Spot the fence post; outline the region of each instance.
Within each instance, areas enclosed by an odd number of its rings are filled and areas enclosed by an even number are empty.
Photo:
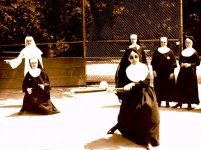
[[[85,8],[86,4],[85,0],[82,0],[82,25],[83,37],[83,41],[82,39],[83,43],[83,58],[86,59],[86,23],[85,12]]]
[[[180,46],[179,53],[180,55],[182,48],[183,50],[183,5],[182,0],[180,0],[180,5],[179,3],[180,11],[180,17],[179,28],[180,42]]]

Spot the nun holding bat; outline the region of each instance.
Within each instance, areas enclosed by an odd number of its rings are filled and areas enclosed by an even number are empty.
[[[121,103],[120,109],[116,125],[110,129],[107,133],[112,134],[118,129],[122,135],[124,137],[136,143],[137,144],[145,146],[148,150],[152,146],[159,146],[159,131],[160,119],[157,101],[154,90],[150,85],[150,80],[149,71],[147,65],[139,62],[139,55],[135,50],[127,49],[124,54],[117,69],[115,77],[116,88],[123,87],[123,91],[117,91],[117,95]]]
[[[22,89],[24,93],[23,105],[18,115],[23,115],[25,112],[34,113],[45,115],[49,115],[59,113],[60,111],[55,107],[51,101],[50,94],[51,87],[50,84],[49,78],[47,74],[44,70],[40,68],[41,66],[38,58],[36,57],[31,57],[29,60],[30,69],[29,70],[25,76],[24,80],[23,81]]]

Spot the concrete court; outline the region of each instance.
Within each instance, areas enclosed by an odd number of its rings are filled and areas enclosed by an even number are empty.
[[[61,88],[53,88],[51,92],[51,97],[53,104],[62,112],[59,114],[46,116],[31,114],[26,114],[22,116],[17,115],[22,105],[23,94],[20,89],[0,89],[0,149],[3,150],[78,150],[126,150],[130,149],[135,150],[143,150],[145,148],[130,141],[122,137],[118,131],[113,135],[107,135],[107,132],[116,122],[120,104],[115,94],[111,93],[101,92],[82,94],[77,94],[73,96],[70,96],[66,93],[72,88],[65,87]],[[185,108],[179,109],[166,108],[164,107],[160,108],[161,121],[160,136],[160,146],[153,149],[158,150],[201,150],[201,142],[200,138],[201,132],[201,104],[194,109],[188,112]],[[102,75],[109,74],[113,79],[117,65],[110,65],[106,72],[104,68],[108,65],[102,64],[99,66],[93,67],[93,65],[87,66],[87,75]],[[198,72],[199,77],[201,74],[201,68],[199,65]],[[200,84],[199,86],[201,92]]]
[[[107,135],[107,132],[116,122],[120,104],[114,93],[98,92],[83,94],[77,94],[73,96],[69,96],[67,92],[71,89],[69,88],[61,88],[53,88],[51,92],[51,97],[53,104],[62,112],[58,114],[46,116],[30,114],[26,114],[21,116],[17,115],[22,105],[23,94],[20,89],[7,90],[7,89],[0,90],[0,149],[3,150],[130,150],[128,149],[137,150],[143,150],[145,148],[130,141],[122,137],[118,131],[113,135]],[[162,107],[160,110],[161,119],[160,134],[160,146],[153,149],[158,150],[201,150],[201,142],[200,138],[201,132],[201,107],[196,105],[194,110],[188,111],[184,108],[180,109],[180,108],[175,109]]]

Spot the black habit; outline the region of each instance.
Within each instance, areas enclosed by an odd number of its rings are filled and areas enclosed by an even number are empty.
[[[35,77],[34,77],[28,72],[25,77],[23,81],[23,92],[25,93],[23,101],[23,105],[21,111],[19,112],[23,112],[25,111],[34,113],[43,114],[45,115],[59,113],[59,112],[55,106],[53,104],[50,99],[50,91],[51,87],[50,87],[48,75],[42,70],[39,76]],[[27,91],[27,88],[32,88],[32,92],[30,95]],[[37,84],[43,84],[45,85],[44,89],[43,89]]]
[[[153,89],[150,85],[150,81],[149,74],[146,79],[142,81],[136,82],[132,89],[129,91],[121,92],[117,92],[118,97],[121,102],[120,111],[118,116],[118,120],[117,127],[118,129],[124,137],[138,144],[147,146],[149,142],[150,143],[154,146],[158,146],[159,144],[159,129],[160,119],[157,101],[154,90]],[[133,82],[129,80],[126,74],[126,69],[130,64],[131,63],[127,60],[131,52],[130,48],[124,54],[121,60],[116,73],[115,79],[116,83],[116,87],[123,87],[129,83]]]

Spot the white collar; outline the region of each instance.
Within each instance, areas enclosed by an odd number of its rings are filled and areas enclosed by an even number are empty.
[[[126,74],[129,79],[130,80],[134,82],[144,81],[146,78],[149,72],[148,69],[147,65],[144,64],[140,62],[139,62],[135,64],[130,64],[126,69]]]
[[[41,71],[42,70],[38,68],[36,69],[30,69],[29,71],[30,75],[34,77],[38,77],[40,75]]]
[[[166,47],[160,47],[158,48],[158,52],[160,52],[162,54],[164,54],[170,51],[170,48]]]
[[[132,48],[136,47],[137,49],[137,50],[141,47],[137,44],[133,44],[128,47],[130,48]]]
[[[195,51],[195,49],[191,47],[189,48],[184,49],[181,53],[183,55],[181,56],[189,57],[193,55]]]

